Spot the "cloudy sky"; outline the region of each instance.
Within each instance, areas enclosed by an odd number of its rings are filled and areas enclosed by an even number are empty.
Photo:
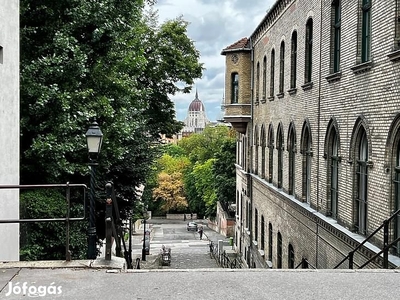
[[[190,94],[178,94],[172,98],[175,103],[177,119],[183,121],[187,114],[188,107],[190,103],[195,97],[195,92],[197,88],[199,98],[205,106],[207,116],[210,121],[216,121],[221,115],[221,104],[224,92],[224,75],[225,57],[220,54],[222,49],[230,45],[244,37],[249,37],[257,26],[262,20],[266,12],[273,4],[276,0],[158,0],[154,8],[158,11],[160,23],[168,19],[173,19],[180,16],[185,20],[189,22],[188,31],[188,35],[195,43],[196,48],[200,51],[200,60],[204,65],[205,69],[203,73],[203,77],[195,82],[194,88]]]

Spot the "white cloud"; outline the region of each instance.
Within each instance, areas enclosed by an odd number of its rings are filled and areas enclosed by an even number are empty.
[[[159,0],[155,7],[158,11],[160,22],[182,16],[184,20],[189,21],[188,30],[188,35],[195,43],[196,48],[200,51],[200,62],[204,63],[205,70],[201,79],[197,80],[191,94],[180,94],[176,95],[171,99],[175,102],[177,120],[182,120],[186,117],[189,104],[195,98],[196,88],[199,96],[205,107],[208,118],[213,122],[220,117],[221,111],[220,105],[224,94],[224,79],[225,57],[220,54],[222,49],[230,45],[244,37],[249,37],[262,20],[265,15],[266,10],[272,6],[275,0],[253,0],[249,1],[235,0]]]

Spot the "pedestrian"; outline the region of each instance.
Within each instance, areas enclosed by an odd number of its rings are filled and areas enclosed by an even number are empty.
[[[184,221],[186,221],[186,213],[184,213]]]
[[[191,213],[190,215],[191,221],[193,218],[193,213]]]
[[[200,236],[200,240],[202,240],[203,231],[203,227],[201,224],[198,229],[198,232]]]

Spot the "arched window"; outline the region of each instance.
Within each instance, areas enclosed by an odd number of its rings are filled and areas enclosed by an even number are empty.
[[[257,174],[258,174],[258,167],[259,143],[258,127],[256,126],[255,125],[254,134],[254,169],[254,173]]]
[[[280,63],[279,82],[279,93],[282,94],[284,93],[284,80],[285,74],[284,74],[285,56],[285,42],[283,41],[281,42],[280,51]]]
[[[291,195],[295,195],[294,188],[295,190],[295,163],[296,143],[296,136],[295,132],[294,125],[295,124],[291,123],[289,128],[288,137],[288,142],[287,149],[289,158],[288,165],[289,168],[288,173],[288,178],[289,186],[288,193]]]
[[[291,78],[290,84],[290,88],[292,89],[296,88],[297,70],[297,31],[295,31],[292,33],[291,44],[291,73],[290,80]]]
[[[331,73],[335,73],[340,71],[340,52],[341,44],[340,46],[341,38],[341,0],[333,0],[331,10]]]
[[[311,200],[311,163],[312,151],[311,136],[311,132],[310,127],[308,121],[306,121],[303,126],[302,135],[302,146],[301,151],[303,159],[302,160],[302,198],[303,202],[310,204]]]
[[[270,65],[271,63],[270,72],[270,97],[274,98],[274,83],[275,65],[275,51],[276,50],[272,49],[271,54],[271,60]]]
[[[237,73],[232,73],[231,80],[232,91],[231,94],[231,103],[234,104],[238,103],[239,95],[239,74]]]
[[[288,251],[288,268],[290,269],[294,269],[295,267],[295,260],[294,249],[292,245],[293,244],[289,244]]]
[[[394,169],[394,178],[393,182],[394,186],[394,193],[395,207],[394,205],[395,211],[396,211],[400,209],[400,139],[398,136],[394,154],[395,156],[395,161],[396,161]],[[396,239],[400,237],[400,214],[397,214],[394,221],[394,239]],[[400,256],[400,241],[395,244],[396,252],[397,255]],[[399,137],[400,133],[398,133]]]
[[[268,260],[272,262],[273,255],[272,251],[273,253],[273,228],[271,223],[269,223],[268,232]]]
[[[267,65],[267,60],[266,56],[264,56],[263,61],[263,84],[262,88],[263,92],[262,96],[264,101],[266,98],[266,93],[267,77],[267,68],[266,63]]]
[[[358,233],[363,234],[363,235],[367,234],[367,201],[368,173],[368,141],[365,129],[362,127],[359,132],[358,141],[356,167],[356,192],[355,215],[355,226],[357,229]]]
[[[261,63],[257,62],[256,71],[256,77],[255,90],[256,102],[259,102],[259,93],[260,77],[260,64]]]
[[[272,124],[270,124],[269,128],[268,139],[269,157],[269,165],[268,172],[269,170],[268,177],[268,182],[271,183],[273,182],[273,160],[274,142],[274,133]]]
[[[277,140],[278,160],[278,188],[282,188],[283,174],[283,153],[284,147],[283,138],[283,130],[281,124],[280,124],[278,128],[277,136]]]
[[[372,0],[360,0],[362,1],[360,14],[361,13],[361,48],[361,62],[366,62],[370,61],[371,35],[371,14]]]
[[[312,81],[312,55],[313,35],[313,21],[311,18],[307,21],[306,25],[306,29],[305,48],[305,83],[308,83]]]
[[[260,243],[261,241],[260,249],[263,250],[264,250],[265,242],[265,222],[263,214],[261,217],[261,239]]]
[[[338,184],[339,164],[340,160],[339,153],[339,147],[338,134],[335,127],[332,124],[329,129],[328,143],[327,148],[328,154],[327,152],[328,166],[329,166],[327,175],[328,181],[328,215],[337,220],[338,210]]]
[[[277,268],[280,269],[282,268],[282,236],[280,232],[278,232],[277,237]]]
[[[266,163],[266,159],[265,155],[266,149],[266,137],[264,124],[261,129],[261,178],[265,179]]]
[[[255,209],[255,213],[254,228],[254,240],[257,241],[258,241],[258,209]]]

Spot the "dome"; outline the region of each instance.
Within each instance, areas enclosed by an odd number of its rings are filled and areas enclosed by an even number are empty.
[[[193,100],[189,106],[189,111],[199,112],[201,111],[205,111],[205,109],[203,104],[198,98],[198,94],[196,90],[196,95],[194,100]]]

